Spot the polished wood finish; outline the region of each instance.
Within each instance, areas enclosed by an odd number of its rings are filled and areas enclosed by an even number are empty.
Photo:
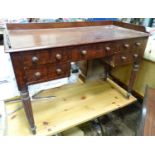
[[[57,49],[46,49],[42,50],[28,51],[23,52],[22,54],[24,66],[27,67],[38,65],[44,64],[55,63],[59,63],[64,62],[69,60],[69,52],[68,54],[67,49],[59,48]]]
[[[36,67],[32,67],[28,69],[25,69],[25,74],[27,79],[27,83],[30,84],[38,83],[39,82],[43,82],[56,79],[65,77],[69,77],[70,75],[70,63],[63,63],[59,64],[51,64],[43,65],[39,65]]]
[[[26,89],[27,90],[23,90],[19,93],[21,94],[21,98],[24,108],[25,112],[29,122],[31,129],[32,133],[35,134],[36,134],[36,127],[34,121],[33,114],[32,110],[31,103],[28,90]]]
[[[133,66],[130,78],[129,82],[128,91],[128,97],[130,97],[132,88],[133,88],[134,83],[136,79],[136,74],[137,76],[136,72],[137,73],[139,69],[139,61],[140,59],[138,54],[134,54],[133,57]]]
[[[143,55],[147,40],[148,34],[139,27],[129,24],[122,24],[118,22],[116,23],[109,21],[104,22],[94,22],[60,23],[36,24],[7,24],[7,31],[9,32],[4,35],[5,45],[5,51],[10,53],[19,90],[22,92],[27,92],[27,86],[31,84],[57,79],[70,76],[70,62],[75,62],[83,60],[89,60],[99,58],[106,64],[107,68],[105,79],[109,73],[110,66],[114,67],[134,62],[134,71]],[[32,131],[35,125],[31,119],[33,118],[32,111],[30,104],[30,100],[24,100],[26,114],[30,124]],[[136,75],[133,71],[131,79],[129,83],[129,93],[132,88],[134,79],[135,79]],[[136,53],[138,55],[138,59],[134,57]]]
[[[91,22],[88,21],[84,22],[66,22],[60,23],[62,22],[58,23],[60,22],[54,23],[29,23],[19,24],[13,23],[7,24],[8,29],[11,30],[17,30],[21,29],[19,30],[34,29],[47,29],[58,28],[62,28],[79,27],[83,27],[94,26],[111,25],[115,25],[121,27],[128,28],[126,29],[131,29],[143,32],[147,32],[145,31],[145,27],[132,24],[125,23],[116,21],[105,21]]]
[[[138,39],[130,39],[117,42],[116,41],[115,50],[111,50],[114,52],[108,57],[106,57],[104,61],[108,63],[111,67],[114,67],[122,65],[128,64],[134,61],[134,55],[136,54],[138,55],[138,59],[140,59],[141,60],[143,56],[145,47],[146,47],[147,39],[148,38],[142,38]]]
[[[145,27],[143,26],[141,26],[133,24],[123,23],[125,22],[114,21],[113,24],[114,25],[121,27],[127,28],[130,29],[137,30],[142,32],[146,32]]]
[[[99,21],[101,22],[65,22],[49,23],[30,23],[26,24],[28,23],[21,24],[11,23],[7,25],[8,29],[11,30],[17,30],[21,29],[19,30],[35,29],[46,29],[59,28],[63,28],[78,27],[96,26],[107,25],[112,25],[113,23],[113,21],[103,21],[105,22]]]
[[[128,29],[120,27],[113,25],[105,25],[103,26],[92,26],[73,28],[75,27],[68,28],[64,28],[44,29],[37,29],[19,30],[9,30],[8,32],[10,37],[11,49],[5,51],[12,52],[17,52],[30,50],[48,48],[52,48],[68,46],[72,46],[85,44],[98,43],[103,42],[120,40],[128,38],[128,39],[133,38],[146,37],[149,35],[146,33],[130,29]]]

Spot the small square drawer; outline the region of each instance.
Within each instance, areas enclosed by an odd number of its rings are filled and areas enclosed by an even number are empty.
[[[68,61],[68,52],[63,49],[65,48],[58,48],[54,49],[47,49],[34,51],[24,52],[22,54],[24,66],[27,67],[43,64],[54,63],[60,63]]]
[[[130,39],[126,40],[120,41],[118,43],[118,48],[119,52],[121,52],[124,53],[122,52],[127,53],[131,53],[133,49],[134,44],[133,40],[128,40]]]
[[[132,52],[137,54],[141,57],[143,57],[145,49],[147,42],[147,38],[138,38],[140,39],[136,39],[135,38],[133,47]]]
[[[103,49],[105,51],[105,55],[108,56],[110,56],[116,53],[120,52],[118,46],[117,42],[107,42],[102,45],[104,46]]]
[[[123,65],[128,64],[133,62],[133,55],[130,53],[125,52],[127,53],[122,52],[124,53],[120,52],[122,53],[115,54],[112,58],[112,62],[111,62],[113,65],[113,67]]]
[[[44,82],[45,81],[57,79],[70,76],[70,63],[62,63],[60,64],[53,64],[39,65],[35,67],[32,67],[28,69],[25,69],[26,79],[27,79],[27,83],[30,84],[41,82]]]

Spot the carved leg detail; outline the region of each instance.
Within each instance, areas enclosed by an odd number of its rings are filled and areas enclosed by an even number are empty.
[[[23,103],[24,108],[28,121],[31,128],[32,133],[35,134],[36,134],[36,127],[34,121],[32,109],[31,103],[29,95],[29,92],[27,90],[23,90],[19,93],[21,94],[21,99]]]
[[[136,79],[136,76],[139,69],[139,61],[138,54],[134,54],[133,59],[134,57],[134,61],[132,70],[130,78],[128,87],[128,91],[127,98],[129,98],[130,97],[133,86]]]

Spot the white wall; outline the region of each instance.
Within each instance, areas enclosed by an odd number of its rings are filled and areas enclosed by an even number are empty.
[[[17,96],[18,94],[17,86],[16,83],[14,73],[13,71],[11,62],[9,54],[4,53],[4,47],[2,46],[0,46],[0,82],[1,80],[0,85],[0,100],[5,99],[9,97]],[[8,82],[2,83],[2,81],[3,81],[5,80]]]

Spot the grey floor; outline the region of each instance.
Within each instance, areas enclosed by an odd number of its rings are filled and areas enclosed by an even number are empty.
[[[102,117],[100,117],[100,120],[101,124],[99,125],[98,121],[96,120],[86,123],[80,126],[80,127],[84,132],[86,136],[102,136],[100,135],[109,136],[135,136],[136,134],[136,133],[140,119],[140,114],[141,108],[140,104],[136,103],[137,104],[133,104],[118,110],[110,113]],[[102,127],[102,131],[100,126],[101,125]]]

